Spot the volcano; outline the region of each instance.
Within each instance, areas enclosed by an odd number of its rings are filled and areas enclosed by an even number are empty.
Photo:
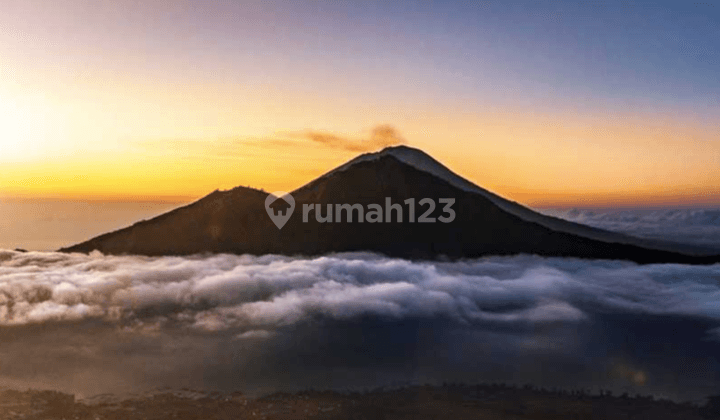
[[[97,250],[105,254],[135,254],[152,256],[209,253],[315,255],[337,252],[369,251],[397,257],[417,259],[470,258],[492,255],[532,254],[546,256],[628,260],[640,263],[663,263],[667,262],[705,264],[719,262],[720,257],[693,246],[643,239],[590,227],[541,214],[486,190],[461,177],[421,150],[405,146],[396,146],[374,153],[363,154],[290,193],[296,202],[295,210],[281,229],[274,224],[265,208],[268,192],[241,186],[227,191],[216,191],[195,202],[156,217],[60,250],[64,252],[89,252]],[[337,215],[337,207],[342,204],[354,205],[365,210],[365,217],[360,216],[360,210],[343,212],[341,220],[321,222],[331,214]],[[369,217],[368,209],[388,210],[389,205],[396,210],[373,219]],[[454,216],[450,222],[443,202],[450,202]],[[421,199],[430,199],[434,205],[418,206]],[[435,223],[419,223],[422,215]],[[409,203],[413,203],[415,215],[411,220]]]

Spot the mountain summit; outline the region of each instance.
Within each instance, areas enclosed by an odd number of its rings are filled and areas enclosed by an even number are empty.
[[[159,216],[60,250],[66,252],[89,252],[95,250],[108,254],[183,255],[208,252],[229,253],[308,255],[352,251],[372,251],[405,258],[435,258],[441,256],[456,258],[527,253],[547,256],[622,259],[644,263],[657,262],[710,263],[720,261],[718,256],[698,255],[692,247],[641,239],[598,229],[543,215],[492,193],[460,177],[423,151],[405,146],[397,146],[359,156],[292,192],[295,210],[280,230],[274,223],[266,210],[267,193],[249,188],[238,187],[228,191],[216,191],[197,201]]]

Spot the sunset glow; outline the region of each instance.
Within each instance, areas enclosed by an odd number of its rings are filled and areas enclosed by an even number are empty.
[[[570,4],[542,7],[524,3],[518,8],[407,5],[249,2],[121,2],[101,5],[77,0],[52,3],[14,0],[3,2],[0,29],[0,197],[50,197],[96,199],[188,201],[218,190],[245,184],[268,190],[292,190],[364,151],[374,151],[382,144],[372,139],[377,126],[392,128],[397,136],[390,140],[421,148],[475,183],[508,198],[533,206],[652,205],[720,205],[720,136],[717,69],[720,52],[717,42],[718,8],[699,5],[686,8],[628,6],[593,11],[606,19],[604,27],[587,20],[587,11]],[[642,35],[632,28],[642,23]]]
[[[0,0],[0,418],[92,419],[454,418],[654,418],[686,420],[720,416],[720,3],[671,1],[391,0]]]

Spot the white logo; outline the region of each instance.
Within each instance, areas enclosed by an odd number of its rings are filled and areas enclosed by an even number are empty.
[[[295,200],[289,193],[282,191],[278,191],[269,194],[265,201],[265,207],[268,214],[275,225],[280,229],[286,224],[293,212],[295,207]]]

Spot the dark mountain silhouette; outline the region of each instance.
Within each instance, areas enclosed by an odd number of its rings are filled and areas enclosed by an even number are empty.
[[[266,192],[249,188],[238,187],[228,191],[216,191],[193,203],[154,218],[61,250],[67,252],[89,252],[95,250],[108,254],[179,255],[209,252],[264,254],[268,253],[312,255],[349,251],[372,251],[405,258],[435,258],[441,256],[455,258],[526,253],[538,255],[629,260],[644,263],[660,262],[709,263],[720,261],[718,255],[701,255],[701,249],[669,243],[646,240],[593,228],[543,215],[491,193],[458,176],[420,150],[401,146],[358,157],[291,193],[296,203],[295,210],[286,225],[280,231],[272,222],[265,209]],[[322,217],[327,216],[327,204],[360,204],[366,212],[371,204],[378,204],[385,211],[387,198],[403,207],[403,222],[398,224],[396,210],[390,223],[357,222],[358,212],[352,211],[354,223],[347,223],[347,211],[342,211],[342,222],[318,223],[313,210],[303,223],[304,204],[319,204]],[[429,208],[418,204],[421,198],[431,198],[437,205],[431,216],[436,218],[443,215],[440,199],[453,198],[456,217],[451,223],[409,223],[406,199],[415,199],[415,219]],[[285,210],[280,198],[276,205]]]

